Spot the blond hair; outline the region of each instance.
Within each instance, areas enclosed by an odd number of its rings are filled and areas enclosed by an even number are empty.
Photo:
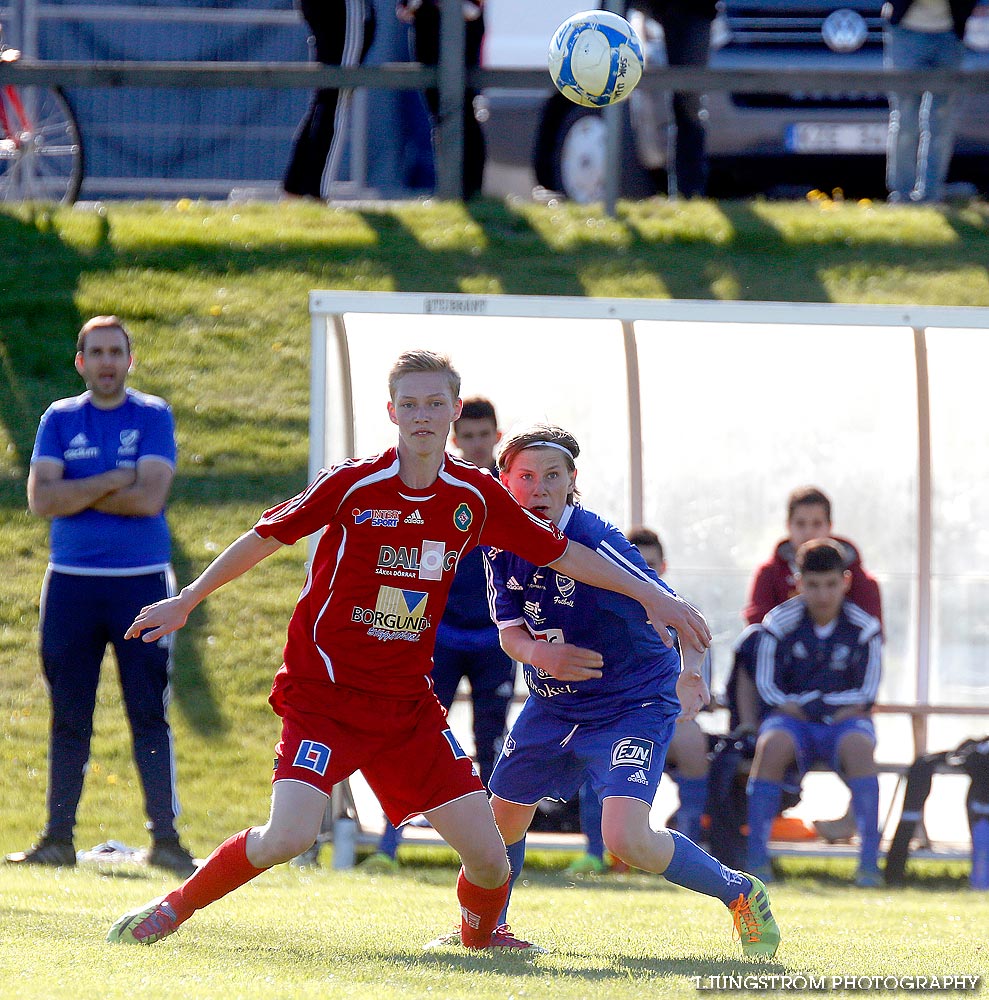
[[[438,373],[446,375],[453,400],[458,399],[460,394],[461,376],[453,367],[448,357],[428,350],[411,350],[402,353],[393,365],[388,377],[389,396],[394,400],[397,390],[397,383],[404,375],[416,373]]]

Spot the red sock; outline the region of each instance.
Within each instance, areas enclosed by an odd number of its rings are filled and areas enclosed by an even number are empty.
[[[246,843],[249,830],[245,830],[233,836],[217,847],[196,872],[187,879],[181,886],[164,897],[164,901],[171,905],[181,923],[188,919],[195,911],[208,905],[249,881],[267,869],[254,867],[247,858]]]
[[[489,946],[491,936],[497,925],[498,919],[508,897],[510,877],[503,885],[493,889],[480,887],[469,881],[461,867],[457,884],[457,894],[462,916],[461,933],[462,944],[469,948],[483,948]]]

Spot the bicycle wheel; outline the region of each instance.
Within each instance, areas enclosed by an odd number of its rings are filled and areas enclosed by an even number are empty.
[[[39,201],[72,204],[77,197],[83,176],[83,146],[74,115],[65,95],[57,88],[5,86],[0,91],[0,202]]]

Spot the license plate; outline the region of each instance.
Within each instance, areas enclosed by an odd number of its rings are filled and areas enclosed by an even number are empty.
[[[788,151],[798,153],[838,152],[851,153],[880,153],[886,150],[887,127],[886,123],[850,124],[822,123],[797,123],[786,127],[785,146]]]

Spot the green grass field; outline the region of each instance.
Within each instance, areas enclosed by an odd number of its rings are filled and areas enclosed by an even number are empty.
[[[104,211],[8,210],[0,214],[0,570],[0,853],[28,847],[43,823],[48,707],[36,660],[38,591],[47,556],[46,525],[26,513],[25,478],[38,417],[52,399],[81,391],[71,364],[76,331],[85,317],[103,311],[123,315],[135,333],[137,364],[131,384],[169,399],[175,412],[181,457],[169,512],[179,581],[186,582],[266,507],[304,485],[307,464],[308,326],[305,297],[311,288],[969,305],[989,305],[989,207],[980,202],[945,210],[818,202],[669,203],[622,204],[616,220],[577,206],[400,204],[378,209],[301,205],[112,204]],[[118,874],[22,872],[0,868],[0,996],[132,996],[137,986],[165,996],[664,996],[693,992],[685,976],[728,972],[739,964],[717,905],[643,877],[574,890],[553,873],[541,874],[516,908],[519,927],[555,947],[554,955],[538,961],[422,957],[418,945],[448,927],[454,915],[452,866],[375,883],[357,874],[276,872],[197,918],[182,935],[150,951],[112,950],[100,942],[116,913],[161,892],[165,883],[141,870]],[[237,582],[205,602],[178,638],[172,713],[179,767],[183,838],[201,856],[228,834],[265,818],[276,722],[265,701],[302,576],[303,550],[273,556],[251,579]],[[811,870],[778,891],[786,941],[778,968],[842,973],[982,971],[989,963],[982,944],[989,902],[949,881],[920,890],[861,894]],[[91,767],[79,815],[77,846],[86,848],[111,837],[139,846],[145,842],[140,796],[109,659],[100,692]]]
[[[369,998],[445,997],[499,1000],[510,997],[597,998],[671,998],[695,995],[694,977],[770,975],[800,977],[980,975],[989,963],[984,931],[989,917],[989,896],[964,889],[925,887],[892,892],[855,890],[837,878],[794,876],[772,894],[785,939],[775,959],[765,964],[745,961],[731,936],[729,916],[721,904],[644,875],[609,876],[575,884],[558,871],[537,871],[516,891],[515,918],[519,930],[552,949],[545,957],[470,955],[453,947],[424,954],[422,943],[454,926],[454,873],[448,868],[413,868],[396,875],[369,877],[355,871],[276,869],[194,917],[178,934],[149,948],[108,945],[101,940],[107,926],[121,912],[166,889],[167,882],[137,870],[111,877],[83,872],[3,872],[4,944],[0,957],[4,998],[127,998],[138,992],[168,998]]]

